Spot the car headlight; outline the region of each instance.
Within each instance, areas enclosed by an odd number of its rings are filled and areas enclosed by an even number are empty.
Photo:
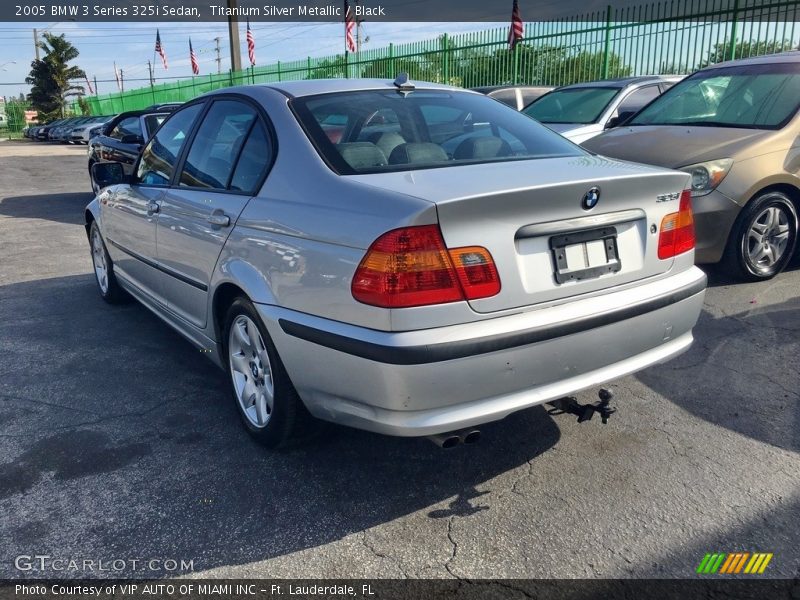
[[[680,168],[678,169],[691,175],[691,195],[694,197],[703,196],[716,189],[728,173],[733,163],[732,159],[726,158],[689,165]]]

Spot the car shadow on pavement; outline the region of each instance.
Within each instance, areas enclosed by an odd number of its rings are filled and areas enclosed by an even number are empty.
[[[250,563],[322,545],[419,511],[422,518],[467,517],[483,510],[480,499],[495,477],[527,463],[554,446],[560,438],[559,428],[541,406],[482,427],[484,442],[444,451],[425,439],[400,439],[331,426],[323,435],[290,451],[270,452],[255,444],[241,428],[224,373],[138,303],[111,307],[99,299],[92,274],[5,285],[0,290],[0,423],[0,535],[4,540],[0,563],[11,569],[13,552],[37,548],[63,556],[170,558],[194,560],[194,570]],[[130,571],[115,576],[154,576]]]
[[[84,210],[86,206],[95,196],[90,192],[77,192],[75,193],[61,193],[21,196],[13,196],[0,198],[0,216],[30,219],[44,219],[69,224],[84,224]]]
[[[704,310],[695,331],[695,342],[689,351],[662,367],[648,369],[637,374],[636,378],[667,399],[693,414],[721,427],[789,451],[800,452],[800,322],[800,295],[778,304],[763,306],[756,304],[734,315],[716,316]],[[674,386],[676,378],[692,381],[692,386]],[[681,395],[674,394],[676,389],[681,389]]]

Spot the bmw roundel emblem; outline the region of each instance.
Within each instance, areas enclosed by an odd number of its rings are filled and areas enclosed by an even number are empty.
[[[595,186],[589,189],[583,197],[581,205],[584,210],[589,210],[593,208],[598,204],[600,197],[600,188]]]

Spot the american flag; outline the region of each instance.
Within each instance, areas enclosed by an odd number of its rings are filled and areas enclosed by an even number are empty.
[[[88,78],[88,74],[85,74],[85,79],[87,86],[87,87],[89,94],[94,94],[94,90],[89,79]]]
[[[197,56],[194,51],[192,45],[191,38],[189,39],[190,59],[192,71],[194,75],[199,75],[199,65],[198,61]]]
[[[168,68],[168,64],[166,55],[160,39],[160,32],[157,28],[157,35],[155,45],[155,52],[159,54],[161,58],[164,69],[167,70]]]
[[[250,26],[249,19],[247,21],[246,39],[249,59],[251,66],[255,66],[255,45],[254,36]]]
[[[511,23],[508,38],[508,44],[510,49],[514,49],[517,43],[524,39],[524,25],[520,15],[518,0],[514,0],[513,5]]]
[[[347,0],[344,1],[345,14],[345,34],[346,50],[350,52],[356,52],[357,49],[354,37],[354,31],[356,24],[354,16]]]

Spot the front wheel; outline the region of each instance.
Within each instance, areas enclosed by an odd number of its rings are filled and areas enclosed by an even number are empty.
[[[237,408],[243,423],[249,434],[262,445],[273,448],[285,446],[310,430],[313,420],[298,395],[257,312],[251,303],[243,298],[237,298],[228,310],[225,322],[224,345],[229,375]]]
[[[750,201],[740,214],[730,236],[723,261],[724,267],[732,274],[749,281],[767,280],[781,272],[791,259],[796,244],[798,229],[798,221],[797,212],[791,199],[780,191],[770,191]]]
[[[102,299],[111,304],[118,304],[127,301],[129,297],[119,284],[113,270],[113,265],[104,243],[97,224],[94,220],[91,225],[89,235],[93,265],[95,274],[95,278]]]

